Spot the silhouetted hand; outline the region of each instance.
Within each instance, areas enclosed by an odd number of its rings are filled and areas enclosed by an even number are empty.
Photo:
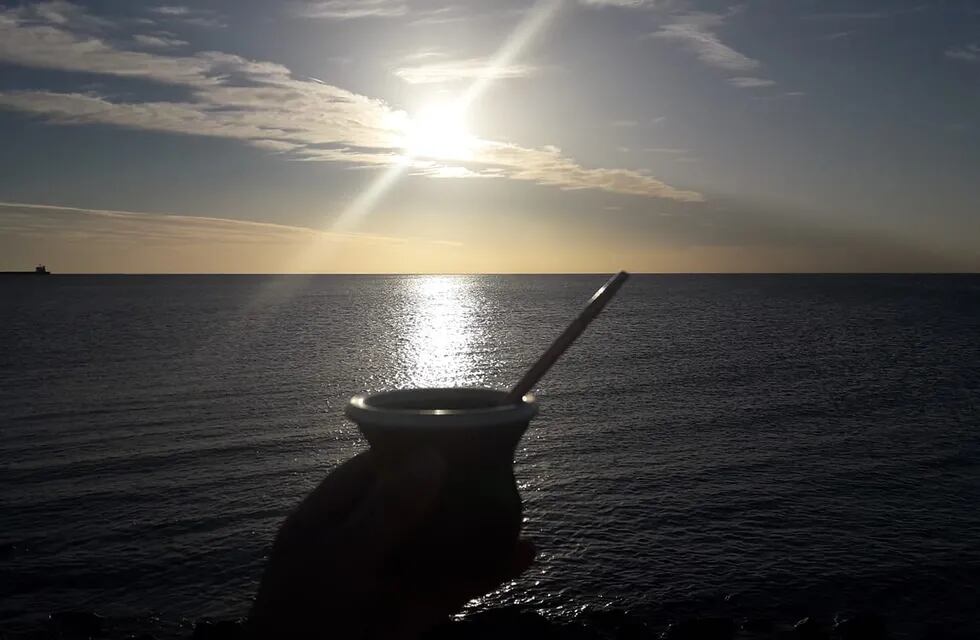
[[[417,529],[435,505],[444,478],[445,462],[434,451],[422,450],[407,458],[400,466],[379,473],[370,451],[360,454],[333,470],[284,522],[276,539],[248,621],[251,638],[413,638],[461,609],[466,602],[487,593],[523,572],[533,562],[534,548],[528,541],[519,541],[513,560],[494,574],[475,580],[434,580],[428,575],[396,575],[387,569],[387,559]],[[453,560],[465,564],[466,557]],[[472,549],[478,557],[481,549]]]

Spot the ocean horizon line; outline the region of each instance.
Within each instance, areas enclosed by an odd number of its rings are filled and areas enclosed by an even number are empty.
[[[186,276],[194,277],[205,276],[255,276],[271,277],[294,276],[366,276],[545,276],[607,276],[616,272],[614,270],[604,271],[532,272],[513,271],[485,272],[276,272],[89,272],[53,271],[45,275],[54,276],[116,276],[163,277]],[[980,275],[979,271],[733,271],[729,272],[709,271],[629,271],[632,276],[976,276]],[[7,273],[19,273],[11,270],[0,270],[0,274]]]

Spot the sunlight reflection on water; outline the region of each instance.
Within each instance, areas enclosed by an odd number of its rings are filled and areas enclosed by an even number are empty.
[[[468,386],[480,381],[480,373],[487,336],[480,310],[480,299],[476,279],[464,276],[427,276],[405,280],[406,296],[405,334],[399,342],[399,361],[407,387]]]

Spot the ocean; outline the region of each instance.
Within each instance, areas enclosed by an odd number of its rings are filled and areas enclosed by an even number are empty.
[[[526,509],[525,532],[539,547],[538,563],[523,577],[469,607],[467,616],[498,610],[538,612],[551,623],[602,626],[612,613],[658,633],[671,622],[698,617],[768,620],[779,630],[807,616],[825,626],[855,612],[874,612],[896,638],[980,637],[980,276],[641,275],[635,277],[536,389],[541,409],[517,451],[516,472]],[[367,446],[342,410],[352,393],[393,388],[436,386],[510,387],[605,279],[601,276],[52,276],[0,280],[0,629],[13,633],[63,610],[97,611],[111,619],[142,621],[162,638],[182,620],[244,616],[274,532],[289,509],[333,467]]]

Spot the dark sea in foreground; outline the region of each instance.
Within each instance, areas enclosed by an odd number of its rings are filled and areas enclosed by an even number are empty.
[[[526,503],[526,532],[540,547],[539,562],[525,577],[473,606],[475,612],[514,605],[560,624],[581,624],[604,634],[645,623],[654,635],[672,621],[709,616],[771,620],[778,631],[807,615],[828,628],[835,617],[868,610],[882,616],[893,638],[980,636],[980,276],[635,276],[607,311],[538,388],[541,410],[517,453],[517,476]],[[0,281],[0,630],[27,629],[57,610],[93,610],[164,637],[181,635],[177,620],[244,615],[272,535],[289,508],[332,467],[366,446],[341,411],[351,393],[397,387],[452,385],[509,386],[603,281],[603,276],[286,276],[54,276]]]

